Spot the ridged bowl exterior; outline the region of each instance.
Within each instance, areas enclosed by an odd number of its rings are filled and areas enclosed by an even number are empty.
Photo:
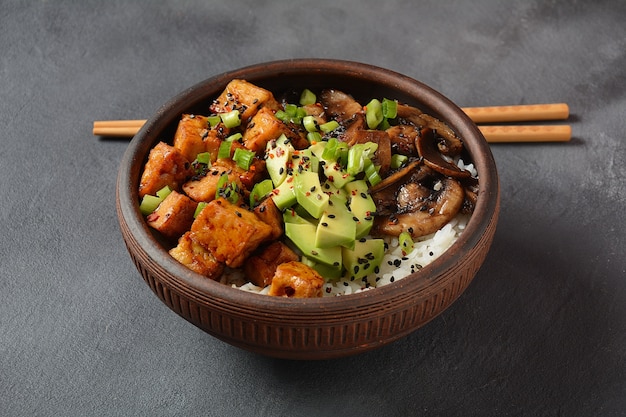
[[[161,107],[132,140],[121,163],[117,183],[117,210],[121,232],[131,258],[144,280],[160,300],[177,314],[208,333],[235,346],[269,356],[293,359],[325,359],[352,355],[388,344],[418,329],[450,306],[469,285],[484,261],[494,236],[500,207],[498,178],[495,163],[488,145],[475,125],[458,107],[437,92],[417,81],[397,73],[365,64],[333,60],[301,59],[264,63],[229,72],[210,78],[183,92]],[[377,97],[393,98],[415,105],[445,121],[461,136],[479,174],[480,188],[477,206],[463,234],[443,255],[417,273],[383,287],[350,296],[315,299],[293,299],[252,294],[223,285],[192,272],[169,256],[167,249],[146,224],[139,211],[138,185],[142,169],[150,149],[160,140],[170,141],[182,112],[206,114],[208,105],[223,89],[230,80],[235,78],[245,79],[273,91],[330,88],[342,89],[362,101]]]

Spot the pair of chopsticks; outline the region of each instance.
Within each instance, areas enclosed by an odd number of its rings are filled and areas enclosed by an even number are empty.
[[[509,123],[557,120],[566,120],[569,116],[569,106],[564,103],[479,107],[466,107],[462,109],[478,126],[488,142],[493,143],[536,142],[565,142],[571,140],[571,126],[562,124],[558,125],[553,124],[547,125],[514,125]],[[131,137],[135,135],[147,120],[111,120],[109,121],[94,121],[93,126],[93,135],[97,136],[120,137]],[[492,124],[480,125],[480,123],[507,123],[496,125]]]

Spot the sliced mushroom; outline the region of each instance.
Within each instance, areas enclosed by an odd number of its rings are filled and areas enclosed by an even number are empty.
[[[443,158],[437,147],[435,135],[432,129],[426,128],[421,130],[420,134],[416,139],[416,146],[419,156],[423,159],[425,164],[434,170],[446,176],[457,178],[467,178],[472,175],[469,171],[460,169],[459,167]]]
[[[422,162],[420,159],[415,159],[400,169],[384,178],[381,182],[370,188],[370,193],[376,193],[392,185],[401,181],[408,175],[412,173],[414,169],[418,167]]]
[[[327,116],[332,119],[336,119],[341,122],[346,121],[354,117],[354,115],[363,111],[362,106],[351,96],[341,91],[332,89],[330,89],[321,91],[319,98],[320,102],[324,108]]]
[[[437,132],[441,139],[438,144],[439,150],[442,153],[449,156],[456,156],[460,154],[463,149],[462,141],[457,137],[455,133],[447,124],[436,118],[419,110],[418,108],[404,104],[398,105],[397,113],[398,117],[408,123],[418,127],[427,127]]]
[[[390,137],[391,147],[393,152],[399,154],[410,156],[416,155],[416,150],[415,143],[416,139],[419,134],[419,129],[412,125],[398,125],[390,127],[386,131]]]
[[[414,238],[434,233],[455,217],[461,208],[465,198],[465,191],[457,180],[450,178],[444,178],[434,183],[426,198],[423,184],[417,187],[405,185],[402,193],[408,193],[402,197],[404,202],[414,198],[415,203],[410,204],[411,211],[401,214],[377,217],[375,224],[375,232],[383,234],[397,236],[404,231],[409,232]]]

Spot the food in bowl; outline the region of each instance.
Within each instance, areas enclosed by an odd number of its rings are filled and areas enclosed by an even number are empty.
[[[206,277],[248,291],[275,296],[310,298],[351,294],[385,285],[410,275],[430,263],[452,245],[464,229],[476,203],[479,189],[478,175],[464,147],[463,142],[447,124],[421,110],[390,97],[374,97],[362,104],[338,87],[314,92],[308,89],[275,97],[273,92],[242,79],[233,79],[202,114],[183,113],[171,141],[159,141],[151,150],[141,176],[138,193],[147,223],[171,242],[170,255],[186,267]]]

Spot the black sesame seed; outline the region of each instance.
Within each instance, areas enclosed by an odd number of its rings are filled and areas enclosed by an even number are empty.
[[[321,225],[325,227],[328,227],[328,223],[324,222],[322,222]]]

